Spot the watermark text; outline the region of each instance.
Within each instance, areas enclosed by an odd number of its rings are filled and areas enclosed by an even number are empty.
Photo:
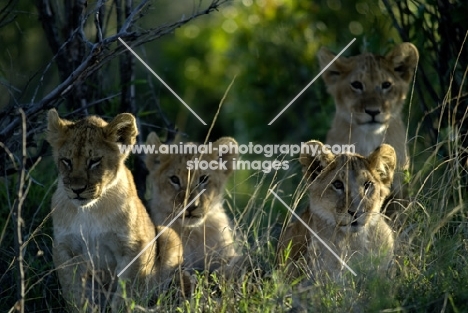
[[[285,155],[294,156],[300,153],[303,154],[317,155],[323,153],[331,153],[335,154],[348,153],[355,153],[355,146],[346,144],[342,145],[332,145],[324,144],[323,146],[315,145],[311,145],[303,142],[300,144],[267,144],[263,145],[250,142],[247,144],[242,144],[238,145],[233,143],[222,145],[213,146],[212,142],[198,145],[190,143],[182,143],[176,144],[146,145],[147,144],[127,145],[119,145],[120,152],[124,154],[130,153],[135,154],[213,154],[215,151],[220,156],[228,154],[239,154],[262,155],[268,158],[278,155]]]

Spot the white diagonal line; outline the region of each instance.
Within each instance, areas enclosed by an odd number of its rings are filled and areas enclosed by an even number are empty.
[[[310,228],[305,221],[302,220],[285,202],[271,189],[268,190],[287,208],[304,226],[322,243],[338,260],[339,260],[343,266],[345,266],[354,276],[358,276],[357,275],[346,263],[346,262],[335,253],[332,248],[327,245],[319,236],[319,235]]]
[[[173,91],[150,67],[132,50],[119,36],[118,38],[123,45],[143,64],[166,88],[183,104],[185,105],[187,109],[201,121],[203,125],[207,125],[185,102],[184,100],[177,95],[175,91]]]
[[[285,109],[286,111],[292,103],[297,100],[306,89],[310,87],[310,85],[314,83],[316,79],[322,75],[325,70],[327,70],[330,65],[338,58],[339,58],[342,53],[357,39],[355,38],[351,40],[351,42],[344,48],[343,48],[341,52],[335,56],[331,62],[320,71],[318,75],[305,87],[297,94],[295,98],[291,100],[287,106],[273,119],[272,119],[268,125],[271,125],[280,115],[284,113]]]
[[[155,238],[146,245],[143,249],[126,267],[119,272],[117,276],[120,277],[124,271],[140,257],[166,230],[169,227],[180,217],[191,204],[195,202],[202,193],[206,191],[206,189],[203,189],[197,196],[184,207],[182,211],[177,214],[165,227],[161,232],[157,234]]]

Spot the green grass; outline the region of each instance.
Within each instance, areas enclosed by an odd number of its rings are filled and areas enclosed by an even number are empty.
[[[391,278],[376,278],[369,274],[359,273],[357,277],[345,273],[345,283],[325,279],[319,282],[303,281],[293,281],[282,271],[277,269],[275,253],[277,240],[287,211],[267,190],[274,189],[291,207],[301,209],[306,198],[296,187],[301,176],[297,160],[290,160],[291,170],[268,174],[243,171],[235,172],[230,181],[226,197],[226,208],[235,221],[239,249],[245,257],[244,265],[237,275],[228,279],[216,274],[197,274],[194,292],[190,298],[183,298],[175,286],[161,296],[153,307],[154,312],[278,312],[301,309],[314,312],[468,312],[468,230],[466,198],[468,191],[467,170],[457,157],[462,148],[448,137],[435,147],[417,146],[413,155],[413,168],[409,180],[412,202],[404,214],[403,223],[398,231],[398,248],[395,262],[396,274]],[[51,258],[52,236],[51,221],[49,217],[51,194],[55,188],[56,172],[50,158],[45,158],[31,174],[33,181],[23,208],[23,228],[26,299],[26,312],[64,312],[65,305]],[[18,175],[2,178],[0,187],[1,207],[0,288],[0,312],[13,311],[17,296],[16,292],[17,272],[14,261],[14,225],[10,212],[16,197]],[[126,299],[137,312],[146,305],[143,299]]]

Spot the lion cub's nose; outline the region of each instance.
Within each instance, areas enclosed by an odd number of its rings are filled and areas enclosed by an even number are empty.
[[[354,211],[348,210],[348,214],[350,214],[354,219],[358,219],[362,214],[362,212],[356,211],[352,212]]]
[[[380,110],[376,109],[378,110],[375,110],[365,109],[365,113],[369,114],[372,118],[376,118],[374,117],[381,113]]]
[[[192,213],[196,208],[197,210],[197,206],[191,205],[191,206],[186,209],[186,210],[188,213]]]
[[[197,209],[199,206],[199,199],[198,199],[194,201],[195,202],[191,204],[186,210],[186,211],[190,213]]]
[[[356,217],[356,218],[360,216],[361,214],[357,211],[348,210],[348,213],[354,217]]]
[[[83,186],[71,186],[71,189],[74,193],[78,195],[86,190],[87,186],[85,185]]]

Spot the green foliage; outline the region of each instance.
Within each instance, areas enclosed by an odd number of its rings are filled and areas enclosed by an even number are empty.
[[[267,125],[319,72],[318,62],[314,54],[323,44],[339,52],[354,36],[358,40],[345,55],[355,54],[364,49],[375,52],[384,52],[393,33],[378,5],[371,1],[354,2],[334,1],[254,1],[246,0],[233,3],[222,10],[221,14],[206,22],[198,21],[176,32],[174,38],[167,38],[155,44],[155,50],[164,52],[157,59],[151,58],[157,68],[167,68],[163,75],[184,95],[184,99],[206,120],[212,117],[227,86],[234,77],[236,78],[233,88],[221,110],[220,118],[216,124],[212,140],[224,134],[234,136],[242,143],[251,141],[264,143],[277,142],[297,143],[311,139],[324,139],[335,107],[326,92],[323,82],[319,79],[310,87],[271,126]],[[206,131],[193,116],[186,116],[185,109],[177,103],[181,115],[179,127],[197,141],[204,137]],[[175,101],[171,96],[161,95],[162,106]],[[350,22],[349,15],[354,17]]]

